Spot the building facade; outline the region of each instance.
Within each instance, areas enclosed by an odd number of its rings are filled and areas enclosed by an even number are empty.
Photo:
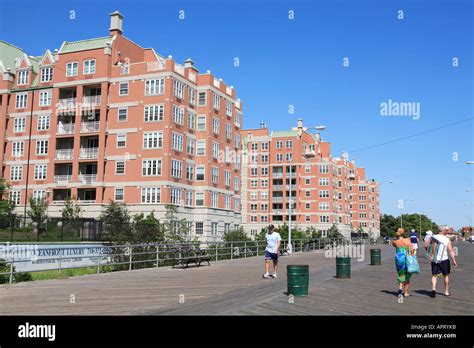
[[[380,220],[378,186],[374,180],[366,180],[365,169],[356,167],[355,161],[349,161],[347,156],[336,158],[331,156],[330,143],[322,140],[319,134],[310,134],[300,119],[297,126],[290,131],[271,132],[263,124],[260,129],[243,130],[243,150],[242,185],[242,216],[244,229],[251,235],[256,235],[261,229],[269,224],[279,225],[289,221],[291,214],[293,226],[304,229],[312,227],[324,235],[331,226],[335,225],[344,236],[350,237],[352,231],[363,231],[373,237],[380,236]]]
[[[189,58],[181,66],[170,57],[164,58],[151,48],[142,48],[122,34],[122,15],[116,11],[111,15],[109,34],[104,37],[63,43],[58,51],[48,51],[42,56],[31,56],[11,44],[0,41],[0,127],[6,131],[0,132],[0,146],[2,175],[11,186],[9,194],[19,214],[24,214],[30,197],[48,199],[48,216],[59,216],[66,198],[77,198],[83,209],[85,217],[97,218],[109,200],[126,202],[131,213],[147,213],[154,211],[158,219],[164,215],[166,203],[179,206],[179,217],[187,220],[194,235],[201,239],[212,240],[220,238],[224,232],[241,224],[241,168],[236,153],[241,145],[242,105],[233,87],[214,77],[210,72],[200,73]]]

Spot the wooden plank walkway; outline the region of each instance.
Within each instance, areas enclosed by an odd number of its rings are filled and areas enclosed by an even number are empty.
[[[324,251],[298,253],[281,258],[281,266],[278,279],[262,279],[263,257],[212,262],[210,267],[206,266],[181,270],[166,267],[83,276],[66,279],[21,283],[10,286],[0,286],[0,315],[132,315],[136,314],[151,315],[303,315],[372,314],[473,314],[472,294],[474,274],[474,245],[459,244],[460,267],[452,272],[452,297],[431,299],[427,295],[430,288],[429,264],[421,257],[422,274],[414,277],[413,282],[412,297],[406,298],[403,304],[398,303],[395,295],[396,285],[393,258],[393,247],[377,245],[382,249],[383,267],[368,266],[369,254],[367,249],[364,262],[352,262],[352,279],[335,279],[335,260],[324,256]],[[289,303],[286,294],[286,268],[288,264],[310,264],[310,295],[305,298],[295,298],[294,303]],[[72,294],[75,298],[75,303],[69,302]]]

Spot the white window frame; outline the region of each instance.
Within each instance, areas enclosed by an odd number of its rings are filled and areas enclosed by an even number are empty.
[[[96,71],[96,60],[94,59],[88,59],[83,62],[83,74],[86,75],[90,75],[95,73]]]
[[[70,77],[77,76],[78,74],[78,62],[76,61],[74,62],[68,62],[66,65],[66,77]]]

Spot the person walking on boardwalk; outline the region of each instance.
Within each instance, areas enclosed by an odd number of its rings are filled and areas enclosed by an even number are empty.
[[[396,235],[397,239],[394,240],[392,244],[396,250],[395,259],[395,263],[398,276],[397,280],[399,283],[399,287],[397,295],[399,298],[403,296],[407,297],[410,296],[408,292],[409,291],[410,281],[412,274],[407,272],[407,268],[406,263],[407,254],[412,251],[412,246],[410,238],[404,238],[404,228],[398,228]]]
[[[431,297],[436,298],[436,292],[437,278],[442,275],[444,276],[445,296],[450,296],[449,287],[449,277],[451,266],[449,256],[450,256],[453,262],[453,266],[457,268],[457,264],[454,251],[450,239],[446,235],[447,229],[445,228],[425,242],[426,256],[431,260],[432,276],[432,286]]]
[[[411,228],[409,237],[415,254],[416,255],[418,248],[418,241],[417,234],[415,229],[412,229]]]
[[[265,278],[277,278],[278,262],[278,254],[281,242],[281,237],[278,232],[274,232],[274,227],[271,223],[268,228],[268,233],[264,236],[267,244],[265,250],[265,274],[262,276]],[[271,259],[273,262],[273,275],[269,274],[270,267],[270,263]]]

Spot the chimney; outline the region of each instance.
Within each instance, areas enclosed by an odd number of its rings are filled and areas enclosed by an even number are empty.
[[[123,15],[118,11],[114,11],[114,12],[110,14],[110,24],[109,33],[111,36],[116,35],[121,35],[122,33],[122,25]]]
[[[299,118],[301,119],[298,119],[297,124],[297,128],[298,130],[302,130],[303,128],[303,119]]]

